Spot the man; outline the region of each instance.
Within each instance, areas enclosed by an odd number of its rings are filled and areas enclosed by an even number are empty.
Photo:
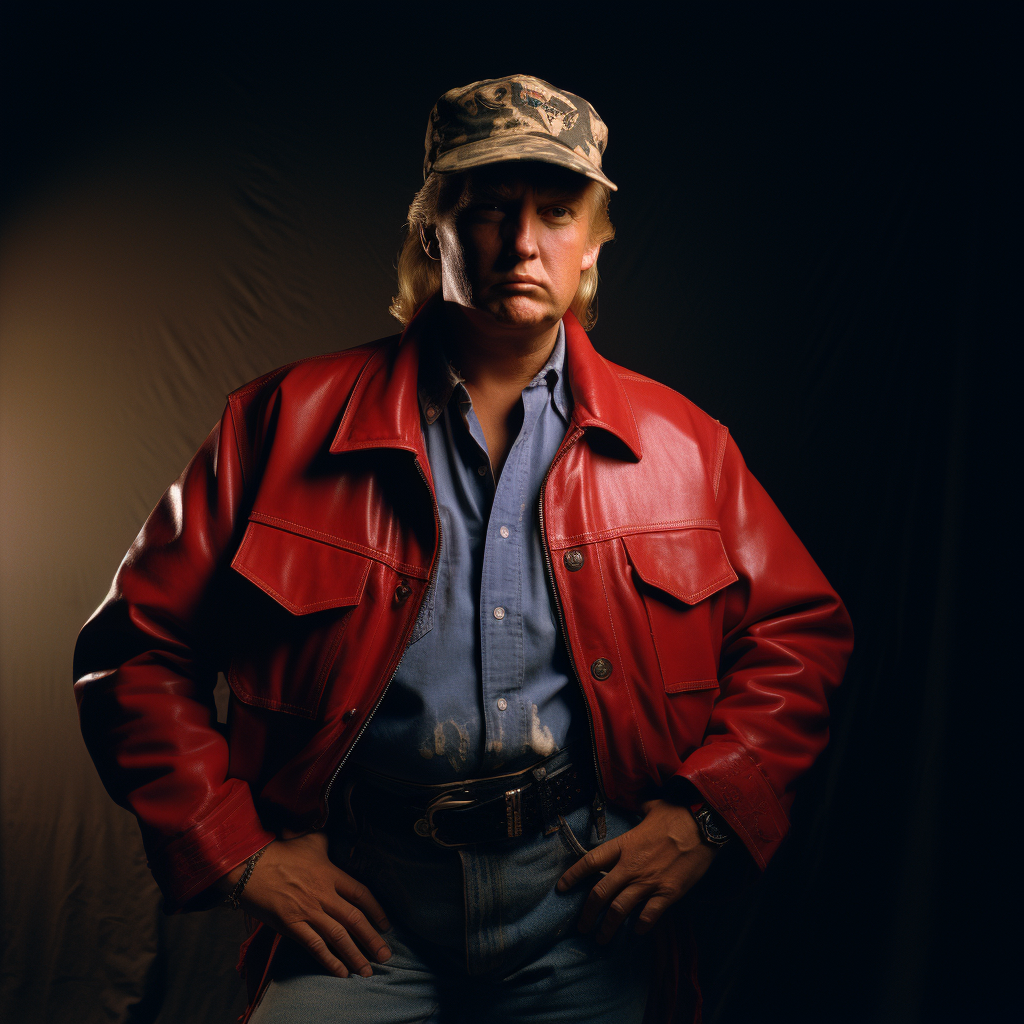
[[[666,387],[610,364],[594,352],[579,322],[591,323],[599,246],[613,234],[606,210],[612,184],[600,168],[608,131],[586,100],[522,75],[446,92],[430,114],[424,186],[413,202],[393,312],[408,325],[400,337],[287,366],[233,393],[220,424],[147,522],[76,648],[76,688],[84,734],[109,791],[139,817],[151,865],[172,908],[203,907],[225,897],[263,923],[244,953],[253,1021],[565,1020],[630,1021],[679,1017],[687,1000],[679,978],[679,903],[727,842],[740,843],[763,868],[785,833],[792,786],[827,741],[827,691],[840,680],[852,639],[844,607],[744,464],[726,429]],[[233,691],[226,734],[216,726],[211,690],[221,668]]]

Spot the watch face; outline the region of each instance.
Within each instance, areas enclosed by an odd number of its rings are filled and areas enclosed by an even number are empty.
[[[705,836],[706,841],[714,845],[723,845],[730,840],[730,835],[719,827],[715,822],[712,813],[709,808],[705,808],[697,816]]]

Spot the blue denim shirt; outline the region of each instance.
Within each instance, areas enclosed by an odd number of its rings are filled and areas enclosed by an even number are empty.
[[[568,427],[571,395],[564,379],[565,334],[562,325],[549,361],[522,392],[522,425],[496,483],[493,478],[484,435],[464,385],[439,348],[425,343],[421,357],[420,386],[421,423],[441,519],[441,546],[434,581],[419,612],[410,644],[385,697],[352,755],[356,762],[388,776],[421,783],[439,783],[520,770],[586,734],[586,716],[558,626],[541,545],[538,510],[541,486]]]

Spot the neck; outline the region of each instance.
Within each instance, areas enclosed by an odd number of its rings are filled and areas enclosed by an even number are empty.
[[[445,302],[443,306],[445,322],[445,335],[450,357],[470,389],[499,386],[514,387],[519,391],[533,379],[550,357],[558,337],[559,323],[514,328],[499,324],[480,324],[464,308],[454,303]]]

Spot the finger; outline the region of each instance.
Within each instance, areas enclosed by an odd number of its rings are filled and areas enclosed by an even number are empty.
[[[323,904],[323,909],[332,920],[339,925],[357,942],[381,963],[390,958],[391,952],[386,942],[373,927],[359,908],[344,900],[338,900]]]
[[[300,922],[290,927],[290,936],[307,950],[320,965],[331,974],[340,978],[348,978],[350,972],[346,966],[334,956],[324,940],[307,922]]]
[[[353,973],[369,978],[373,972],[372,967],[344,925],[326,914],[312,919],[310,923],[314,930],[320,935],[342,963]]]
[[[563,892],[568,891],[582,879],[602,871],[611,869],[618,861],[620,854],[620,848],[617,840],[612,840],[590,851],[573,865],[562,875],[557,884],[558,891]]]
[[[635,878],[630,877],[625,870],[617,867],[595,883],[584,905],[578,925],[578,930],[585,933],[591,931],[595,927],[598,918],[612,900],[616,898],[620,892],[635,882]]]
[[[609,904],[596,936],[596,941],[600,944],[604,944],[610,941],[622,923],[634,909],[651,891],[648,885],[635,884],[625,887]]]
[[[674,901],[666,896],[654,896],[649,900],[639,916],[635,929],[636,934],[643,935],[650,931]]]
[[[346,900],[358,907],[373,921],[380,930],[387,931],[391,927],[385,912],[368,888],[362,883],[344,872],[339,872],[340,876],[335,886],[336,891]]]

